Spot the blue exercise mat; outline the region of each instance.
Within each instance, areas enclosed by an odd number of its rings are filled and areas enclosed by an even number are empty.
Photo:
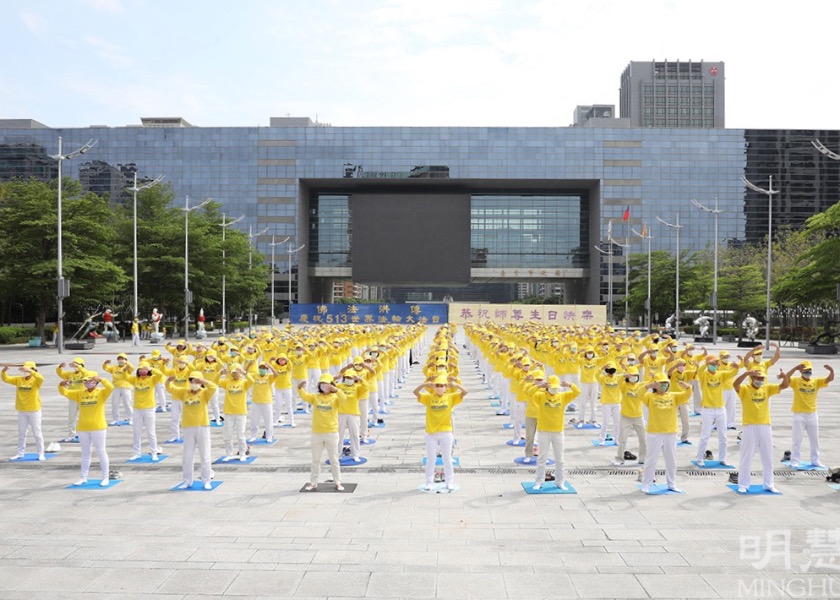
[[[688,414],[690,415],[688,416],[693,417],[698,417],[702,416],[702,413],[692,412]]]
[[[760,484],[753,484],[748,488],[746,493],[740,495],[762,495],[779,496],[783,494],[780,492],[775,493],[764,489],[764,486]],[[727,484],[727,487],[734,491],[735,493],[739,493],[737,484]]]
[[[489,403],[492,408],[499,408],[501,407],[501,403],[497,401],[494,401]]]
[[[211,481],[211,490],[205,490],[203,482],[199,481],[194,481],[192,485],[185,489],[178,489],[178,486],[171,488],[170,491],[185,492],[194,491],[201,492],[205,492],[212,491],[219,487],[223,482],[221,481]]]
[[[503,425],[503,429],[513,429],[514,427],[512,423],[506,423]],[[522,429],[525,429],[525,425],[523,423],[522,425]]]
[[[372,445],[376,444],[376,440],[374,439],[368,439],[368,441],[361,441],[360,439],[360,445]],[[344,439],[343,441],[343,445],[348,445],[350,444],[350,440],[348,439]]]
[[[378,411],[379,416],[380,415],[386,415],[390,414],[390,411],[386,409],[382,409]]]
[[[613,447],[617,446],[616,440],[605,440],[602,445],[600,439],[592,439],[591,442],[593,446],[598,447]]]
[[[296,410],[295,408],[294,414],[307,414],[307,412],[305,409],[301,408],[297,408]]]
[[[89,479],[85,484],[79,485],[74,485],[72,484],[65,487],[65,489],[82,490],[100,490],[109,489],[122,482],[124,480],[109,480],[109,484],[106,486],[100,486],[101,479]]]
[[[525,456],[521,456],[514,459],[514,463],[527,466],[537,466],[537,457],[531,457],[531,462],[525,462]],[[555,465],[555,460],[548,458],[546,464],[547,465]]]
[[[370,428],[379,429],[383,429],[387,426],[385,422],[382,423],[368,423],[368,427]]]
[[[567,481],[565,484],[566,489],[561,489],[552,481],[543,483],[541,489],[537,490],[533,489],[535,482],[521,482],[522,487],[527,494],[568,494],[572,495],[577,494],[576,489]]]
[[[781,463],[793,469],[799,471],[828,471],[828,468],[825,466],[814,466],[812,463],[800,462],[798,466],[794,467],[791,466],[790,461],[782,460]]]
[[[693,446],[694,445],[692,442],[688,441],[679,441],[675,444],[679,447]]]
[[[296,428],[296,424],[287,423],[283,423],[281,424],[275,425],[275,428],[279,427],[282,428]]]
[[[662,484],[658,484],[654,483],[649,486],[649,495],[662,495],[681,494],[685,494],[685,492],[681,490],[679,492],[668,489],[666,485]],[[641,490],[643,486],[640,482],[636,484],[637,489]]]
[[[223,428],[224,426],[224,422],[212,422],[211,420],[210,425],[210,427],[213,428]]]
[[[342,456],[339,460],[339,465],[343,467],[350,467],[359,466],[364,464],[368,462],[366,458],[360,456],[358,462],[354,461],[351,456]],[[326,459],[325,464],[329,465],[330,461]]]
[[[510,446],[523,447],[526,445],[526,441],[521,439],[519,440],[507,440],[505,443]],[[535,449],[537,446],[537,444],[534,444]]]
[[[435,463],[436,466],[444,466],[442,457],[438,456],[437,455]],[[456,457],[452,457],[453,466],[460,466],[460,457],[454,456]],[[427,463],[427,457],[423,456],[422,459],[422,464],[424,467]]]
[[[461,488],[456,485],[452,485],[452,489],[448,489],[445,483],[436,483],[431,486],[431,488],[426,490],[424,485],[418,486],[417,490],[429,494],[447,494],[452,493],[457,491]]]
[[[276,438],[270,441],[270,443],[267,439],[259,438],[255,440],[247,443],[251,445],[266,445],[270,446],[276,444],[278,440]]]
[[[164,461],[170,457],[170,455],[163,454],[159,454],[157,461],[152,461],[152,456],[149,454],[145,454],[136,459],[129,459],[124,462],[131,464],[158,464]]]
[[[840,484],[829,484],[829,487],[837,491],[840,491]]]
[[[238,456],[235,456],[228,461],[225,461],[223,456],[212,462],[212,464],[227,464],[244,465],[248,465],[252,463],[256,460],[257,456],[247,456],[245,461],[241,461]]]
[[[692,460],[691,463],[693,466],[703,469],[722,469],[724,470],[736,468],[732,465],[727,464],[726,466],[722,466],[719,461],[709,460],[704,461],[704,466],[700,466],[696,460]]]
[[[15,459],[8,459],[7,462],[38,462],[38,453],[25,453],[23,457]],[[47,460],[53,458],[59,454],[57,453],[45,453],[45,457]]]
[[[601,429],[601,424],[581,423],[575,423],[573,426],[574,429],[582,430]]]
[[[114,427],[129,426],[133,424],[126,420],[120,420],[118,421],[109,423],[109,427]]]
[[[169,439],[164,441],[163,443],[166,444],[183,444],[183,438],[178,438],[176,439]]]
[[[79,439],[77,435],[72,438],[64,438],[59,440],[60,443],[79,443]]]
[[[495,412],[496,416],[508,416],[510,415],[510,411],[508,410],[503,410]]]

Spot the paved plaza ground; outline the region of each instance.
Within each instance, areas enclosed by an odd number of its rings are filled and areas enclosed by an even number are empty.
[[[353,494],[299,493],[309,473],[309,418],[299,414],[297,429],[281,428],[276,446],[255,446],[253,465],[215,465],[215,479],[223,483],[211,492],[171,492],[180,481],[181,447],[165,446],[172,457],[159,464],[125,465],[131,453],[131,427],[110,427],[107,444],[112,467],[122,471],[123,481],[110,489],[65,489],[78,478],[79,445],[63,443],[59,454],[44,463],[0,463],[0,599],[131,599],[178,600],[225,597],[270,598],[735,598],[840,597],[840,531],[837,519],[840,494],[828,486],[823,473],[793,472],[777,461],[779,496],[740,496],[727,488],[727,473],[691,467],[696,447],[678,447],[678,485],[687,492],[681,495],[645,496],[636,487],[636,469],[610,466],[615,449],[592,446],[592,431],[566,431],[566,466],[577,495],[527,495],[520,482],[533,481],[535,468],[513,464],[523,450],[504,444],[510,437],[477,375],[472,360],[463,351],[461,365],[464,384],[471,392],[457,412],[457,493],[421,494],[424,412],[410,393],[423,377],[416,366],[391,408],[385,429],[372,430],[377,444],[361,448],[369,462],[344,474],[343,482],[359,484]],[[0,349],[0,362],[37,361],[46,380],[42,391],[45,439],[64,438],[67,408],[57,391],[55,364],[76,354],[21,347]],[[820,393],[822,457],[829,466],[840,465],[840,381]],[[12,457],[17,446],[13,387],[0,386],[0,454]],[[775,462],[790,445],[791,390],[773,398]],[[127,344],[97,344],[96,350],[80,353],[92,369],[124,350],[132,360],[153,348],[145,341],[139,350]],[[838,358],[808,357],[798,348],[783,348],[780,365],[786,369],[806,358],[814,360],[816,374],[822,377],[825,362],[840,367]],[[223,454],[222,429],[212,429],[213,458]],[[158,438],[169,437],[169,414],[158,415]],[[738,446],[730,432],[730,462],[738,463]],[[698,442],[700,419],[693,417],[691,441]],[[94,459],[90,477],[98,477],[98,462]]]

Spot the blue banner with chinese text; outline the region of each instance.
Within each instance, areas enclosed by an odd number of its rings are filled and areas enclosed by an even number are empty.
[[[291,306],[291,323],[296,324],[429,324],[444,324],[448,322],[448,304],[296,304]]]

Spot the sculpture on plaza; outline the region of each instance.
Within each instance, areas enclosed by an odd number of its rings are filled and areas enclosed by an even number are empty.
[[[704,338],[708,337],[710,328],[710,319],[706,314],[701,313],[699,317],[694,320],[694,324],[699,327],[699,337]]]
[[[151,315],[151,320],[155,335],[160,333],[160,326],[162,315],[157,308],[153,308]]]
[[[107,336],[109,333],[113,333],[116,331],[114,321],[114,317],[119,315],[113,313],[111,309],[106,309],[103,315],[104,334]]]
[[[742,323],[742,327],[745,331],[745,335],[750,342],[755,342],[756,337],[758,333],[759,327],[757,319],[753,317],[748,313],[746,317]]]

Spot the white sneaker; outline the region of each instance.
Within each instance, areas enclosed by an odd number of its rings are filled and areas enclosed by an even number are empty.
[[[533,458],[531,457],[526,457],[523,459],[523,463],[531,463],[533,460]]]
[[[10,460],[18,460],[24,458],[24,453],[17,453],[17,454],[11,457],[10,456]]]
[[[141,458],[141,454],[134,454],[127,460],[133,461]]]
[[[561,490],[566,491],[569,489],[567,483],[563,480],[557,480],[555,483],[556,487]]]
[[[159,459],[159,457],[158,453],[154,452],[151,456],[151,460],[156,463]]]
[[[100,481],[100,487],[108,487],[110,483],[110,480],[108,479],[104,479]]]
[[[532,488],[534,490],[538,490],[542,489],[542,483],[535,483]]]
[[[641,492],[645,494],[650,494],[650,487],[648,486],[642,486],[641,488]]]
[[[246,440],[249,444],[252,443],[256,442],[256,437],[251,437]]]
[[[431,491],[432,488],[432,484],[427,483],[422,486],[421,487],[422,490],[427,491]]]
[[[770,493],[776,494],[780,493],[778,489],[773,486],[767,487],[765,485],[764,490]]]
[[[455,484],[450,482],[447,482],[446,485],[446,489],[450,491],[453,491],[455,488]]]
[[[683,490],[675,486],[671,486],[667,488],[669,489],[668,490],[675,493],[683,493]]]
[[[737,491],[738,491],[739,494],[747,494],[748,491],[746,487],[743,487],[739,486]]]
[[[705,460],[703,459],[697,459],[696,461],[696,465],[699,467],[705,467]]]
[[[598,446],[606,446],[606,442],[605,440],[601,440],[598,442]]]
[[[206,482],[205,484],[204,482],[203,489],[206,490],[210,490],[212,489],[212,485],[210,482]]]
[[[268,438],[264,441],[266,441],[266,444],[271,444],[275,442],[275,439],[273,438]]]
[[[790,461],[789,466],[792,468],[796,468],[799,466],[799,462],[797,461]]]
[[[177,486],[176,489],[181,490],[185,490],[191,487],[191,483],[183,482]]]
[[[239,461],[242,462],[246,462],[248,457],[246,457],[248,456],[243,454],[239,456]]]
[[[223,462],[228,462],[234,459],[236,457],[232,456],[224,456],[222,459]]]
[[[82,478],[78,480],[72,485],[76,486],[80,486],[85,484],[89,481],[88,480],[87,478]]]
[[[38,459],[38,461],[42,462],[46,460],[46,458],[45,454],[41,453],[43,454],[39,454]]]
[[[352,458],[353,462],[359,463],[361,462],[361,458],[359,457],[354,457]]]
[[[824,466],[821,462],[817,461],[817,462],[812,463],[812,466],[816,468],[825,468],[825,464]]]

